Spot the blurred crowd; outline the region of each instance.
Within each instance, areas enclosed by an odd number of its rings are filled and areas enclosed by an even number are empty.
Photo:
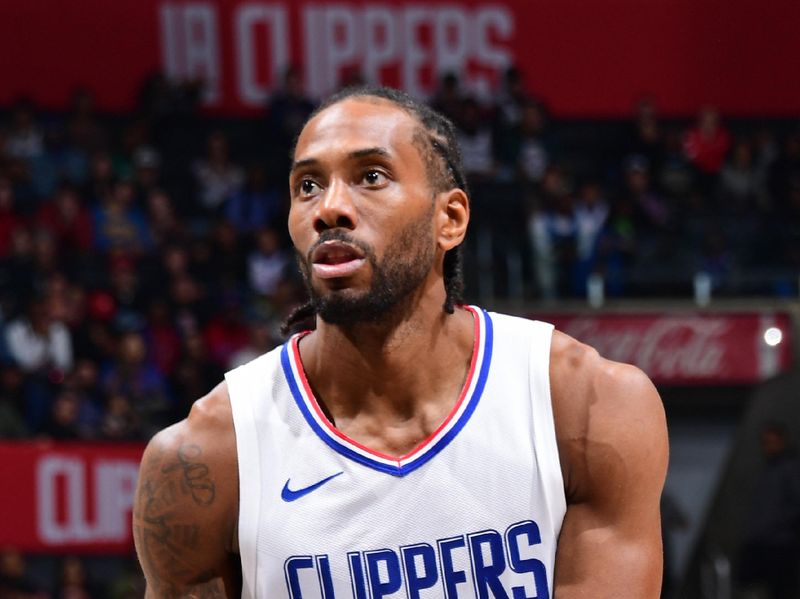
[[[208,117],[199,107],[200,87],[194,83],[174,84],[157,74],[143,84],[135,111],[127,115],[99,115],[90,91],[77,89],[67,112],[44,112],[24,97],[6,109],[0,127],[0,437],[106,440],[140,440],[185,415],[191,403],[220,381],[224,372],[276,346],[281,340],[279,324],[304,293],[284,227],[288,205],[286,179],[292,142],[315,105],[303,92],[301,73],[289,69],[262,116],[235,120]],[[465,250],[469,297],[483,301],[503,294],[542,299],[583,296],[589,277],[601,275],[609,295],[668,294],[687,286],[693,272],[707,272],[717,290],[794,294],[800,269],[800,129],[748,125],[736,134],[712,107],[703,107],[695,123],[661,120],[655,100],[641,100],[629,122],[562,123],[550,117],[547,105],[526,87],[522,72],[510,68],[490,105],[467,94],[456,75],[445,75],[430,103],[453,120],[473,192],[474,222]]]

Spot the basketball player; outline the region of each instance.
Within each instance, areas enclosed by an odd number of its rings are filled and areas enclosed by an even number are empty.
[[[469,203],[451,123],[404,94],[387,89],[363,89],[334,96],[311,117],[298,137],[290,179],[291,197],[289,228],[312,300],[292,318],[315,317],[315,330],[298,333],[281,347],[227,374],[225,382],[195,404],[188,418],[155,436],[143,457],[134,515],[135,540],[150,598],[207,597],[365,599],[377,598],[650,599],[659,596],[662,563],[658,508],[668,455],[661,401],[651,383],[638,369],[604,360],[596,352],[542,323],[496,314],[460,304],[459,247],[469,221]]]

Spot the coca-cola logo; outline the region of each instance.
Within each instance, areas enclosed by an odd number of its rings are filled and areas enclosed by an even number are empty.
[[[730,329],[730,323],[724,318],[659,317],[642,322],[614,323],[595,318],[579,318],[568,321],[561,327],[564,332],[595,348],[605,357],[616,361],[634,364],[654,378],[669,379],[689,379],[716,378],[727,374],[726,347],[724,336]]]

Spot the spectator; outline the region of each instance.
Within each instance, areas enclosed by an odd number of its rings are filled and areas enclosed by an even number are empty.
[[[637,220],[637,229],[646,233],[655,233],[663,231],[668,227],[671,217],[669,208],[666,203],[656,192],[651,185],[650,166],[646,158],[639,156],[630,156],[626,162],[625,169],[625,188],[623,192],[628,202],[633,206]]]
[[[114,298],[108,291],[97,289],[87,293],[87,314],[82,326],[77,329],[75,341],[76,354],[91,360],[97,364],[105,364],[114,357],[116,349],[116,340],[112,332],[111,322],[115,319],[117,308]]]
[[[103,386],[109,397],[119,394],[129,397],[135,412],[144,424],[146,432],[153,432],[169,424],[173,418],[172,407],[166,381],[150,361],[142,335],[136,332],[123,333],[119,340],[117,359],[106,371],[103,377]]]
[[[639,233],[636,226],[635,207],[631,200],[623,197],[612,204],[606,226],[600,236],[598,243],[597,269],[605,275],[606,289],[608,295],[612,297],[619,297],[627,291],[627,285],[630,271],[639,254]]]
[[[113,185],[115,180],[115,174],[113,162],[109,154],[100,150],[91,156],[89,174],[83,196],[92,207],[99,204],[107,197],[111,194]]]
[[[15,210],[15,205],[14,190],[10,180],[6,177],[0,176],[0,260],[6,258],[11,252],[11,241],[16,231],[24,227],[26,222],[23,219]]]
[[[73,440],[92,437],[92,432],[82,427],[79,419],[80,401],[76,393],[68,391],[63,391],[56,396],[52,404],[49,418],[42,431],[47,437],[56,440]]]
[[[87,358],[81,357],[76,362],[75,367],[69,377],[65,379],[63,389],[73,392],[79,398],[80,410],[79,418],[86,427],[94,431],[98,428],[105,398],[100,387],[98,363]]]
[[[78,190],[70,184],[64,182],[57,190],[54,201],[43,204],[37,214],[36,221],[38,226],[48,231],[54,238],[59,250],[64,252],[71,257],[75,257],[81,253],[87,252],[91,247],[93,234],[91,214],[82,203]]]
[[[235,288],[246,278],[246,256],[240,239],[232,225],[225,221],[218,221],[214,227],[212,234],[212,244],[213,250],[208,265],[219,279],[216,284],[220,287]]]
[[[35,104],[28,98],[21,98],[15,103],[11,111],[11,122],[6,139],[5,150],[8,156],[27,162],[42,155],[44,151],[44,131],[37,122]]]
[[[532,245],[537,283],[543,298],[549,300],[568,295],[575,262],[577,237],[578,232],[573,203],[564,175],[560,168],[551,167],[545,175],[542,186],[543,194],[541,204],[532,214],[528,224],[529,237]]]
[[[186,241],[187,233],[184,225],[178,218],[171,198],[163,189],[154,189],[147,196],[147,216],[149,229],[153,240],[157,248],[164,246],[168,242],[172,243]]]
[[[149,303],[147,321],[144,336],[149,353],[152,357],[154,365],[163,376],[167,377],[172,374],[180,356],[181,340],[167,301],[161,297],[151,297]]]
[[[144,252],[151,244],[151,239],[144,213],[134,204],[135,196],[135,189],[129,181],[117,181],[109,192],[102,200],[102,205],[97,207],[93,212],[94,249],[104,252],[121,253],[132,255],[138,255]]]
[[[10,251],[5,259],[0,260],[0,293],[3,305],[19,308],[25,305],[35,292],[35,282],[33,274],[34,259],[33,250],[33,237],[30,230],[26,227],[19,227],[12,232]]]
[[[197,192],[198,207],[210,215],[219,210],[226,200],[241,188],[244,182],[244,172],[240,167],[230,161],[227,137],[220,131],[216,131],[209,136],[207,144],[207,154],[205,159],[199,160],[193,165],[193,171]]]
[[[74,284],[61,272],[56,272],[46,281],[44,296],[48,304],[48,309],[54,320],[63,323],[72,330],[80,326],[85,318],[86,304],[86,294],[80,286]]]
[[[65,373],[71,369],[73,362],[71,334],[63,323],[53,320],[45,300],[39,297],[29,304],[26,316],[18,318],[8,324],[6,331],[6,345],[12,359],[26,373],[45,372],[53,368]]]
[[[11,548],[4,548],[0,554],[0,596],[4,599],[49,599],[49,595],[35,586],[29,579],[26,572],[27,568],[25,558],[18,550]]]
[[[64,132],[60,129],[55,127],[51,127],[45,131],[45,152],[30,160],[28,164],[30,175],[29,187],[32,193],[37,199],[48,198],[53,196],[60,182],[65,181],[77,184],[85,183],[88,171],[88,155],[80,149],[70,144],[65,138]]]
[[[582,186],[580,194],[576,200],[574,212],[576,231],[576,256],[580,273],[579,286],[581,290],[585,287],[585,281],[594,269],[598,243],[609,216],[609,205],[603,195],[603,191],[599,182],[591,180],[587,182]]]
[[[498,96],[497,109],[498,124],[501,129],[509,129],[518,125],[522,119],[522,113],[525,105],[529,104],[533,99],[528,93],[525,87],[524,76],[521,70],[512,66],[507,69],[503,77],[502,87]]]
[[[448,118],[453,122],[459,122],[461,109],[464,98],[461,92],[459,78],[457,74],[453,72],[447,72],[440,78],[439,85],[430,102],[433,108]]]
[[[722,166],[731,144],[731,136],[721,123],[718,111],[712,107],[704,107],[699,114],[696,126],[687,132],[684,139],[684,150],[687,157],[695,169],[698,176],[698,184],[701,190],[708,195],[713,191],[717,176]]]
[[[280,237],[275,229],[261,228],[256,234],[254,251],[250,255],[248,259],[248,277],[251,288],[259,294],[271,296],[276,292],[279,284],[286,276],[286,272],[290,262],[290,257],[286,251],[281,248]]]
[[[95,152],[100,151],[107,146],[107,132],[100,122],[95,111],[95,99],[93,93],[88,88],[80,88],[75,90],[72,97],[72,110],[67,123],[67,128],[70,145],[80,150],[84,155],[88,156]]]
[[[267,123],[269,135],[273,143],[271,163],[275,165],[278,180],[284,182],[288,173],[290,149],[303,124],[314,110],[314,104],[304,92],[302,72],[296,67],[291,66],[285,70],[282,87],[273,94],[267,107]]]
[[[797,569],[800,557],[800,463],[794,453],[790,450],[787,430],[781,424],[768,424],[762,429],[760,438],[764,461],[763,469],[758,478],[747,519],[740,562],[740,582],[746,587],[759,586],[767,590],[767,599],[795,599],[799,592]]]
[[[494,146],[491,128],[482,116],[480,107],[477,101],[471,97],[464,100],[461,107],[461,119],[458,124],[456,136],[459,148],[461,152],[464,170],[468,178],[472,181],[482,181],[491,177],[494,173],[495,168],[493,150]]]
[[[101,599],[102,594],[90,584],[87,573],[82,561],[74,556],[69,556],[64,559],[61,564],[60,585],[55,599]]]
[[[145,197],[159,188],[160,181],[160,173],[161,159],[157,150],[151,146],[141,145],[133,152],[133,181],[138,195]]]
[[[530,183],[537,184],[541,182],[549,163],[549,154],[543,134],[545,123],[545,117],[541,105],[529,100],[521,109],[520,121],[503,134],[499,143],[498,151],[502,159],[514,178]]]
[[[15,439],[24,438],[30,434],[25,424],[24,419],[18,408],[13,400],[0,391],[0,439]],[[3,593],[0,593],[1,598]]]
[[[664,149],[662,157],[660,172],[652,171],[653,176],[657,176],[657,181],[661,190],[672,198],[683,198],[690,195],[693,191],[693,184],[694,178],[692,168],[683,150],[683,139],[680,131],[667,130],[664,135]],[[706,208],[709,202],[705,202]]]
[[[747,140],[739,139],[733,146],[730,159],[721,170],[719,193],[721,197],[723,210],[741,213],[746,210],[756,208],[766,212],[768,204],[764,179],[754,163],[752,146]]]
[[[227,369],[233,369],[250,361],[264,354],[274,348],[280,342],[273,336],[269,321],[262,317],[254,317],[248,322],[249,336],[249,343],[232,355],[227,365]]]
[[[112,394],[108,399],[107,406],[100,429],[101,434],[104,439],[114,441],[126,441],[139,439],[143,437],[141,422],[127,397],[121,394]]]
[[[796,131],[787,135],[783,142],[781,151],[769,170],[769,189],[772,195],[776,200],[780,209],[784,206],[792,189],[800,180],[800,132]]]
[[[143,326],[147,300],[147,290],[142,282],[140,273],[134,260],[123,255],[113,257],[110,261],[110,289],[116,310],[115,315],[115,323],[118,328],[124,330],[139,330]]]
[[[278,193],[268,186],[266,170],[262,164],[256,163],[248,168],[246,185],[240,190],[233,193],[225,206],[225,216],[238,232],[244,234],[251,233],[261,227],[275,225],[283,217]]]
[[[225,290],[218,303],[221,308],[217,314],[213,316],[204,329],[203,333],[206,346],[208,350],[208,357],[223,370],[228,365],[232,356],[244,347],[248,340],[249,334],[243,318],[243,308],[241,299],[235,291]]]
[[[114,173],[121,178],[131,180],[135,177],[137,151],[144,148],[155,152],[150,156],[160,156],[150,143],[150,131],[151,123],[145,118],[140,117],[125,125],[122,129],[118,146],[114,152],[112,160]]]
[[[658,119],[656,104],[652,98],[644,98],[637,104],[633,130],[628,141],[626,149],[626,155],[636,155],[644,157],[651,166],[652,172],[659,173],[663,164],[664,154],[664,140],[660,123]]]
[[[175,276],[170,284],[170,294],[171,308],[175,317],[176,326],[181,336],[197,333],[201,330],[203,323],[206,319],[207,313],[206,293],[204,287],[200,285],[196,279],[187,273]]]
[[[171,379],[171,385],[175,392],[177,404],[175,413],[179,417],[186,417],[192,405],[198,398],[203,396],[218,383],[224,375],[223,371],[209,356],[208,348],[202,335],[198,333],[189,333],[184,336],[183,349],[180,360]]]

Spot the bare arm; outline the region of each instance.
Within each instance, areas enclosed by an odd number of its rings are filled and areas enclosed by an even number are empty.
[[[570,368],[573,376],[553,393],[559,436],[559,447],[565,478],[568,506],[560,537],[556,559],[554,593],[556,599],[592,598],[597,599],[657,599],[660,595],[663,558],[662,554],[659,503],[667,465],[668,449],[663,408],[657,392],[647,377],[635,367],[610,362],[599,357],[593,350],[564,339],[554,343],[554,349],[563,348],[562,367]]]
[[[134,537],[138,556],[147,581],[146,599],[206,599],[234,597],[240,593],[234,536],[237,521],[238,489],[235,444],[226,389],[221,386],[196,403],[187,419],[159,433],[149,443],[142,460],[133,516]]]

